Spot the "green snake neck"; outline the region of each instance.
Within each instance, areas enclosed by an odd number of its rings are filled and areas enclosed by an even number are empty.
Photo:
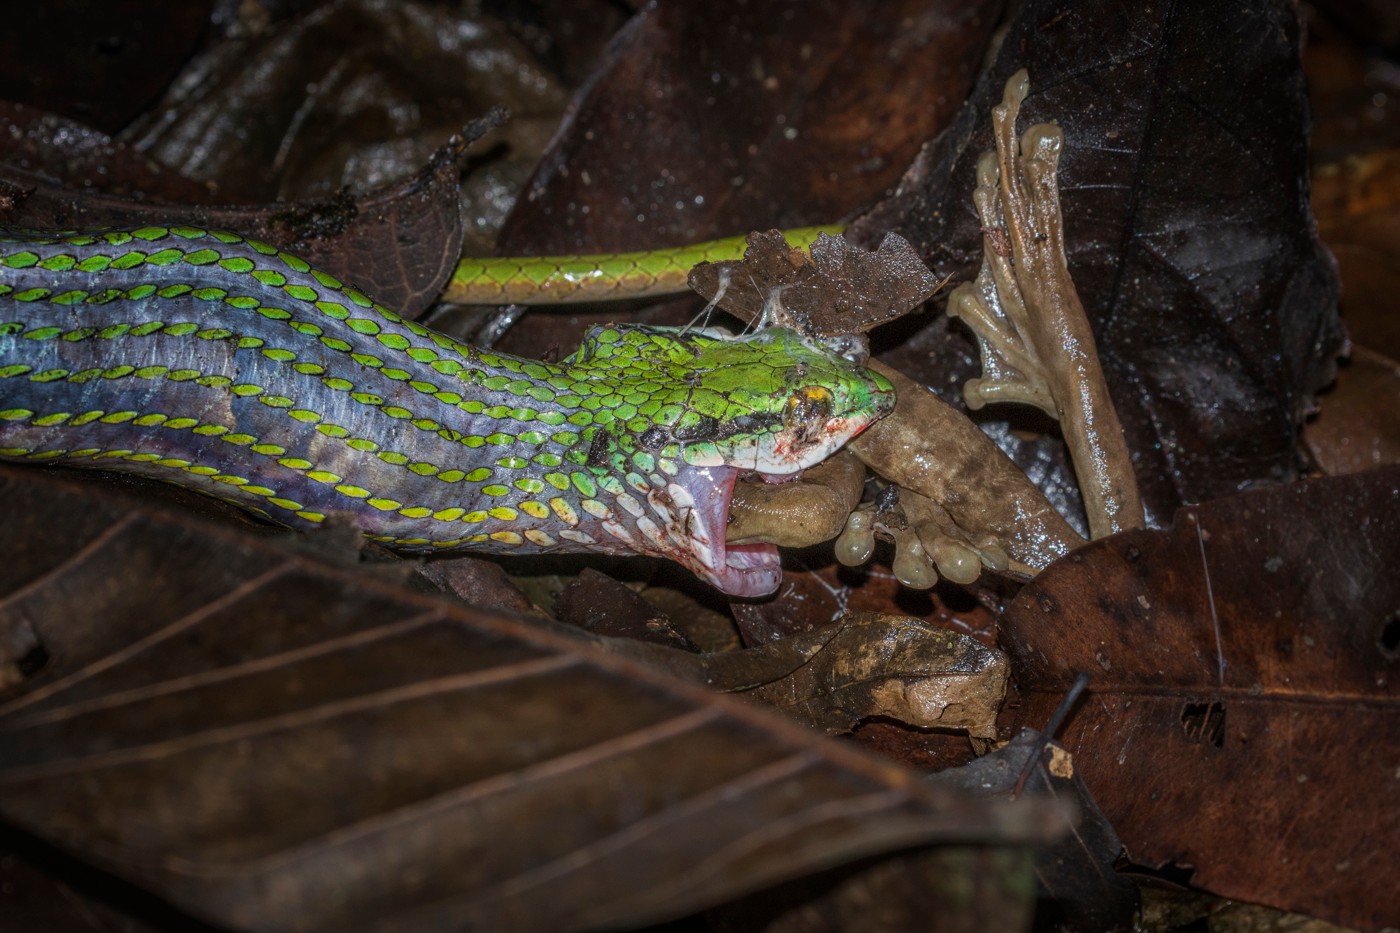
[[[368,536],[401,550],[434,552],[462,548],[511,553],[574,551],[651,554],[678,560],[728,593],[757,596],[776,585],[776,556],[769,547],[725,548],[728,496],[741,469],[775,476],[793,473],[822,459],[893,404],[888,382],[779,328],[740,338],[622,326],[598,328],[564,361],[548,363],[475,349],[403,318],[290,254],[236,235],[184,227],[133,230],[0,241],[0,458],[137,472],[208,492],[288,526],[311,527],[335,513],[348,513]]]

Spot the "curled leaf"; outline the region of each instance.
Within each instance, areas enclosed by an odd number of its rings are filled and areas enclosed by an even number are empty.
[[[8,165],[0,165],[0,178],[15,186],[18,193],[0,206],[0,218],[8,226],[41,229],[71,229],[181,224],[234,231],[275,244],[356,285],[407,316],[415,317],[434,301],[459,260],[464,226],[458,201],[459,175],[469,146],[507,120],[504,111],[497,110],[472,123],[435,153],[428,164],[409,180],[354,197],[344,193],[329,200],[248,206],[154,203],[69,188]]]

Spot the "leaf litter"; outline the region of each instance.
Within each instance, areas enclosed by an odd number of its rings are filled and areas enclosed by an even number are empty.
[[[1290,42],[1298,27],[1275,3],[1211,12],[1206,26],[1203,11],[1165,9],[1129,26],[1117,13],[1090,6],[1060,17],[1053,4],[1032,3],[1013,22],[1007,43],[1017,64],[1029,64],[1040,92],[1027,101],[1028,111],[1059,119],[1067,131],[1065,213],[1071,233],[1071,268],[1102,328],[1116,396],[1141,397],[1126,416],[1144,485],[1159,523],[1179,502],[1300,475],[1294,450],[1298,418],[1327,374],[1339,335],[1329,303],[1329,284],[1296,197],[1301,168],[1301,92]],[[1252,781],[1281,748],[1266,727],[1255,733],[1258,758],[1240,759],[1231,730],[1240,720],[1240,703],[1219,693],[1239,668],[1236,659],[1204,642],[1176,656],[1131,627],[1141,622],[1134,610],[1188,581],[1196,626],[1213,611],[1224,646],[1262,622],[1259,608],[1222,616],[1218,604],[1234,587],[1235,551],[1221,563],[1214,550],[1223,532],[1214,524],[1197,527],[1194,542],[1177,521],[1177,557],[1182,569],[1210,554],[1210,582],[1181,570],[1164,581],[1150,576],[1126,607],[1104,595],[1082,618],[1104,624],[1103,612],[1118,611],[1123,648],[1102,655],[1110,666],[1150,658],[1179,680],[1166,681],[1167,696],[1141,700],[1133,717],[1143,741],[1188,742],[1195,754],[1228,751],[1234,761],[1249,760]],[[857,232],[900,231],[939,276],[970,265],[979,241],[968,202],[970,164],[988,141],[980,122],[1013,64],[995,64],[949,132],[928,147],[896,194],[863,221]],[[1251,874],[1251,846],[1210,847],[1229,822],[1186,822],[1194,831],[1193,882],[1338,917],[1338,885],[1366,877],[1363,869],[1338,861],[1309,886],[1276,865]],[[1084,633],[1018,626],[1007,638],[1020,720],[1033,723],[1078,668],[1095,670],[1101,699],[1108,674]],[[1302,533],[1333,512],[1345,516],[1357,500],[1308,486],[1288,493],[1286,533],[1337,561],[1334,577],[1382,581],[1397,554],[1369,523],[1314,535]],[[953,400],[973,361],[967,341],[938,316],[916,315],[893,320],[874,334],[876,351]],[[1356,813],[1374,815],[1355,788],[1372,759],[1337,754],[1337,726],[1317,725],[1298,733],[1307,752],[1352,764],[1354,773],[1340,774],[1336,763],[1298,785],[1272,815],[1294,817],[1295,837],[1335,818],[1326,801],[1359,802]],[[1077,717],[1065,737],[1077,765],[1139,862],[1154,863],[1153,806],[1120,810],[1119,795],[1135,786],[1102,764]],[[1341,606],[1366,601],[1363,588],[1342,592],[1310,570],[1314,588],[1272,610],[1288,615],[1303,606],[1303,637],[1250,648],[1259,657],[1316,650],[1323,621],[1341,616]],[[1377,755],[1395,749],[1394,714],[1357,680],[1355,695],[1344,692],[1331,702],[1363,711],[1367,723],[1344,734],[1368,736]],[[1024,441],[1019,429],[997,435],[1047,488],[1063,468],[1048,440]],[[33,621],[21,617],[5,628],[12,680],[28,682],[45,657],[36,653]],[[1260,799],[1232,791],[1233,778],[1202,779],[1198,775],[1182,785],[1199,813]],[[1195,62],[1212,59],[1203,47],[1236,35],[1265,36],[1243,53],[1235,48],[1228,68],[1185,75]],[[1368,641],[1353,638],[1326,654],[1347,683],[1346,660],[1393,646],[1382,620]],[[119,648],[103,639],[102,618],[89,615],[67,648],[92,660]],[[1114,546],[1103,542],[1056,564],[1027,593],[1090,560]],[[1364,476],[1378,522],[1395,513],[1383,494],[1395,478]],[[1387,913],[1374,894],[1361,897],[1343,918],[1362,926]],[[1196,242],[1184,230],[1219,237],[1203,275],[1187,258]],[[588,205],[591,197],[632,208],[605,184],[583,193],[575,172],[569,204]],[[521,206],[541,229],[549,226],[548,195]],[[882,311],[849,299],[847,321],[872,322]],[[14,565],[32,580],[44,579],[43,557],[34,554]],[[1240,159],[1240,139],[1280,141],[1274,150],[1249,149],[1255,163]],[[1184,184],[1174,170],[1186,145],[1199,164]],[[1251,225],[1275,246],[1254,252],[1240,231]],[[180,579],[173,561],[154,561],[147,577]],[[1313,837],[1279,842],[1280,858],[1309,849]],[[846,591],[860,580],[824,571],[824,586]],[[548,328],[523,329],[533,340],[568,342]],[[1355,835],[1363,846],[1376,842],[1376,827],[1364,824]],[[848,591],[834,602],[811,601],[823,613],[854,598]],[[1330,696],[1335,682],[1313,679],[1304,686]],[[1223,202],[1213,193],[1221,188],[1254,194]],[[1141,199],[1125,205],[1119,200],[1127,179]],[[791,613],[798,629],[816,622],[799,607]],[[770,213],[743,225],[767,227],[785,215]],[[801,671],[800,657],[817,657],[788,648],[790,670]],[[1309,794],[1321,781],[1336,789],[1327,799]],[[1084,592],[1099,593],[1104,582],[1092,572]],[[628,129],[615,126],[605,139],[626,141]],[[993,589],[982,596],[994,605],[1008,594]],[[1155,669],[1142,675],[1143,683],[1164,683]],[[897,887],[888,902],[915,896]],[[570,130],[575,135],[591,131],[583,119]],[[1049,662],[1058,662],[1056,678],[1042,673]],[[1199,351],[1204,365],[1181,365]],[[1074,35],[1094,35],[1093,44],[1072,41]],[[1220,295],[1238,303],[1222,313]],[[1263,95],[1255,87],[1266,83],[1279,91]],[[1265,520],[1251,510],[1244,524]],[[1247,62],[1250,83],[1238,83]],[[635,29],[643,37],[657,20]],[[1073,499],[1061,508],[1074,517]],[[1271,794],[1291,789],[1277,782]]]

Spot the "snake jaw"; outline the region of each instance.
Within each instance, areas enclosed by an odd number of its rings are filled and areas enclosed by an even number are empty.
[[[659,513],[667,514],[671,540],[684,543],[663,555],[677,561],[730,597],[748,598],[763,597],[777,591],[783,577],[778,547],[764,542],[729,546],[725,539],[734,487],[741,473],[756,474],[766,483],[780,483],[792,479],[797,473],[826,459],[876,419],[869,415],[830,418],[817,431],[798,438],[778,435],[768,444],[755,445],[728,463],[684,466],[662,497],[653,497],[652,506]]]
[[[653,496],[653,508],[669,512],[670,539],[682,544],[664,555],[680,563],[727,595],[735,597],[761,597],[774,592],[781,582],[782,572],[778,549],[772,544],[727,545],[725,538],[734,486],[741,471],[734,465],[683,467],[663,495]],[[659,509],[657,499],[666,499]]]

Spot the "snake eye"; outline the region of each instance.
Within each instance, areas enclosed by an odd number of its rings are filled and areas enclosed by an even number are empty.
[[[830,419],[834,411],[834,400],[831,392],[822,386],[809,386],[797,390],[785,403],[783,414],[784,428],[793,431],[800,431],[823,425]]]

